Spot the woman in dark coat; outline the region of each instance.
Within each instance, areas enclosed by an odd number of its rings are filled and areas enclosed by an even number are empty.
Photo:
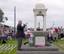
[[[23,37],[24,39],[25,37],[24,29],[26,25],[24,24],[22,27],[22,21],[19,21],[17,27],[17,36],[18,46],[18,50],[21,50],[22,41]]]

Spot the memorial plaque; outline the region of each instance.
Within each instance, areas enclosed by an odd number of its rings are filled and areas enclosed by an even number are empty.
[[[35,38],[35,46],[45,46],[45,37],[43,36],[39,36],[41,37],[38,36],[36,37]]]

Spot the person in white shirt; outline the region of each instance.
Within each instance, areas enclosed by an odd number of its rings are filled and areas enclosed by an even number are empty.
[[[28,37],[29,41],[29,44],[32,45],[33,43],[33,37],[34,37],[31,31],[29,30],[27,31],[27,35],[29,38]]]

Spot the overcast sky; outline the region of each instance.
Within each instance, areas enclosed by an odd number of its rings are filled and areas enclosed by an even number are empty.
[[[8,21],[4,24],[7,24],[11,26],[15,25],[14,24],[14,6],[16,6],[16,8],[17,16],[16,14],[17,22],[19,21],[17,20],[22,20],[24,24],[25,23],[29,23],[28,24],[29,27],[33,27],[34,25],[34,19],[33,8],[34,8],[36,3],[37,3],[38,0],[0,0],[0,7],[4,12],[6,17],[7,15],[8,19]],[[42,0],[42,3],[45,4],[45,5],[48,10],[47,9],[46,23],[47,27],[51,27],[53,24],[54,23],[56,27],[61,26],[63,26],[64,28],[64,0]],[[41,26],[41,28],[43,23],[42,20],[43,20],[42,17],[37,17],[39,23],[40,20]],[[37,24],[37,26],[38,26],[38,25]]]

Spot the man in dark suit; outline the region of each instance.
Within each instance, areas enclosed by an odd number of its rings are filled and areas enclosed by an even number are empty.
[[[23,37],[24,39],[25,37],[24,29],[26,25],[24,24],[22,27],[22,21],[19,21],[17,27],[17,36],[18,46],[18,50],[21,50],[22,41]]]

